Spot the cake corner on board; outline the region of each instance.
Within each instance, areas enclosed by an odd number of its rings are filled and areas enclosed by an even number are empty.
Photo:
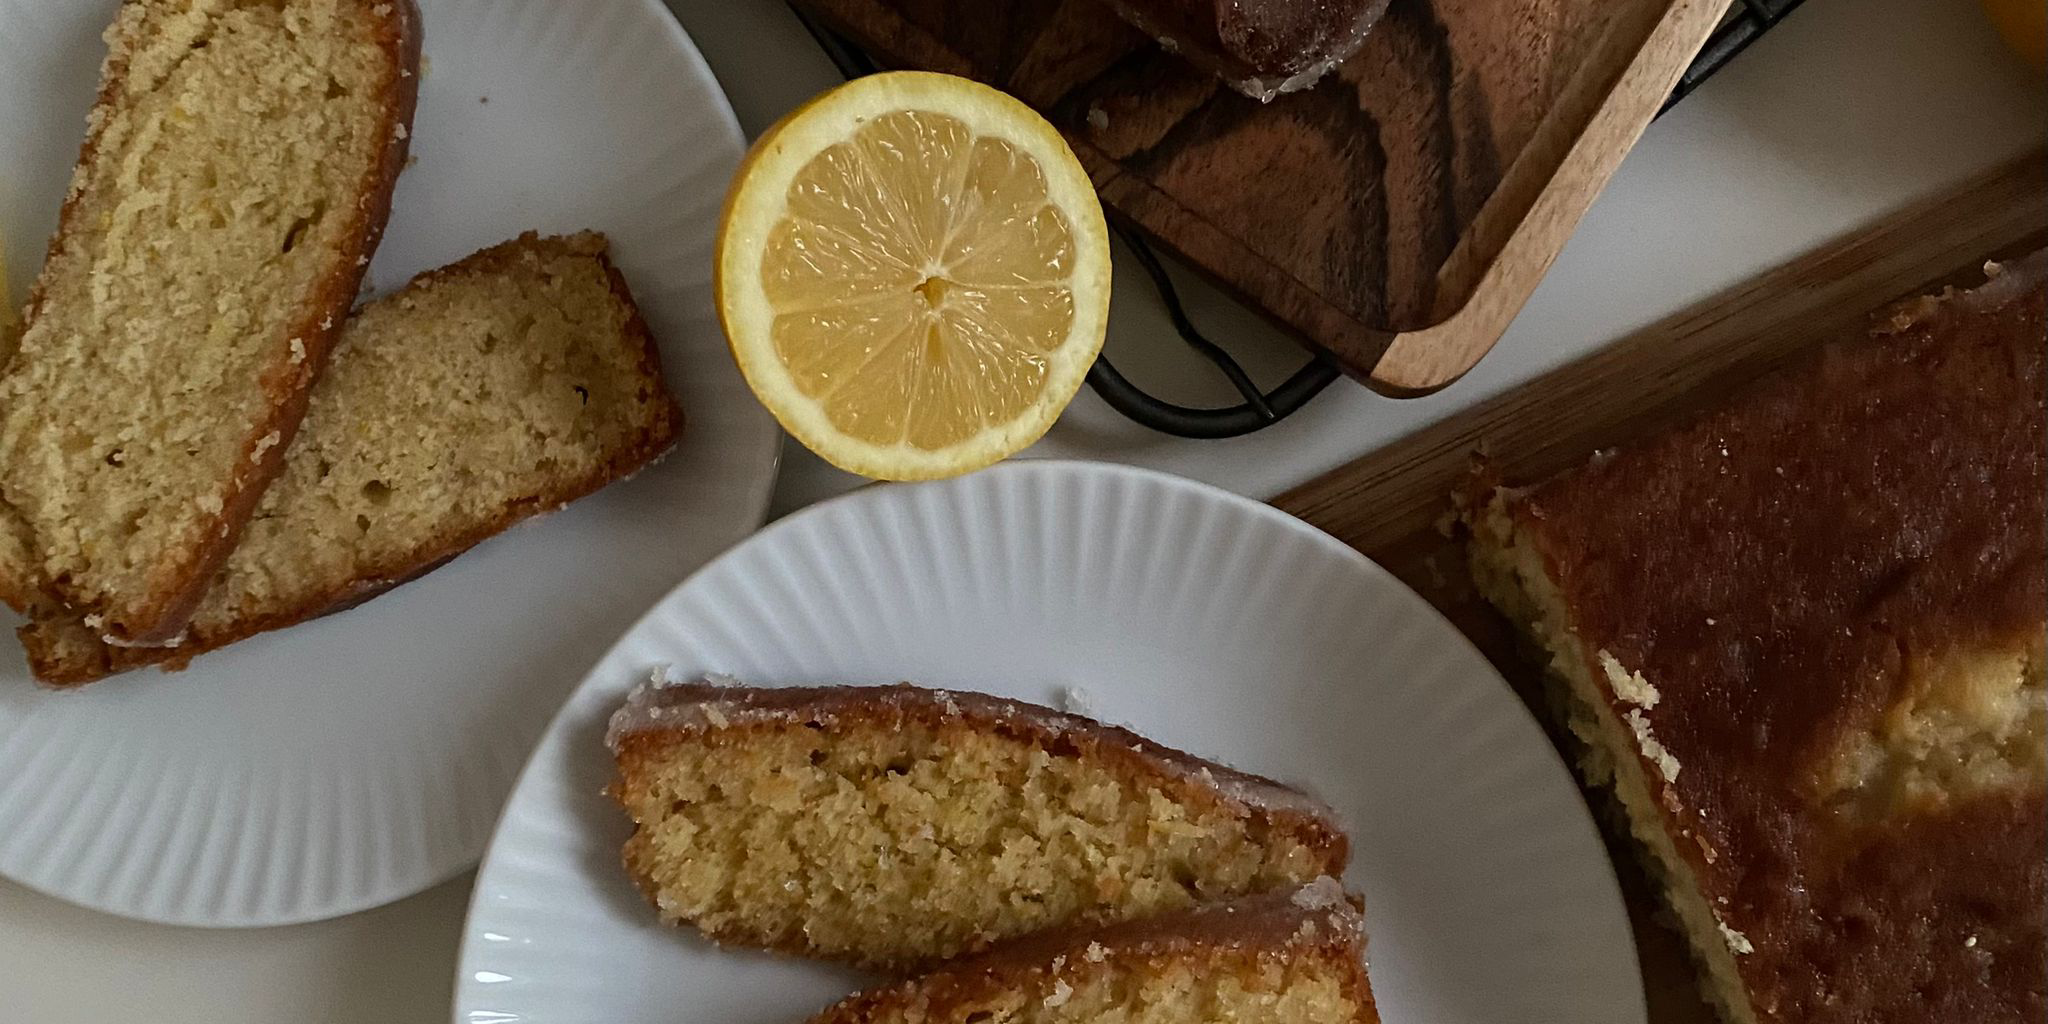
[[[1586,752],[1588,781],[1611,784],[1701,963],[1708,994],[1730,1021],[2040,1020],[2044,1011],[2044,874],[2048,874],[2048,697],[2043,614],[2048,608],[2048,510],[2044,510],[2044,299],[2048,254],[2038,253],[1992,272],[1982,287],[1904,303],[1874,318],[1869,337],[1829,344],[1719,409],[1533,486],[1493,490],[1466,508],[1475,580],[1539,651]]]

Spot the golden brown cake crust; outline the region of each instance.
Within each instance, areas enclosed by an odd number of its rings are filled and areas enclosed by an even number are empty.
[[[177,647],[124,647],[76,642],[83,629],[73,616],[41,616],[19,631],[37,681],[59,687],[76,686],[154,663],[171,670],[184,669],[194,657],[249,637],[342,611],[434,570],[468,549],[524,519],[559,508],[639,470],[672,449],[683,427],[683,412],[665,391],[653,395],[653,412],[631,443],[618,447],[598,470],[506,504],[496,517],[466,529],[425,538],[404,560],[374,565],[289,608],[237,619],[225,628],[206,629],[196,623]],[[544,238],[531,231],[450,265],[415,276],[406,289],[426,287],[444,279],[506,274],[521,261],[568,253],[597,259],[607,276],[614,299],[629,314],[623,335],[639,356],[639,377],[658,387],[663,379],[657,346],[617,267],[609,260],[607,239],[596,233]],[[76,656],[81,647],[89,656]]]
[[[1298,889],[1258,894],[1231,901],[1098,928],[1073,927],[1022,938],[942,966],[931,974],[857,993],[815,1016],[808,1024],[860,1024],[916,1007],[927,1021],[975,1020],[974,1010],[995,994],[1023,988],[1044,988],[1065,973],[1084,974],[1107,964],[1138,972],[1170,962],[1204,958],[1225,969],[1267,957],[1310,957],[1323,959],[1343,973],[1342,991],[1359,1009],[1351,1024],[1375,1024],[1378,1020],[1365,968],[1366,939],[1361,905],[1327,877]]]
[[[241,461],[252,467],[229,483],[218,520],[223,528],[197,538],[182,564],[164,575],[169,584],[121,620],[107,619],[107,632],[133,644],[173,643],[203,597],[216,570],[230,553],[268,483],[281,468],[284,453],[303,416],[311,386],[356,295],[363,274],[386,225],[396,181],[408,161],[410,127],[416,109],[422,39],[420,16],[414,0],[378,0],[379,45],[400,73],[383,96],[385,146],[365,178],[348,235],[359,241],[352,251],[343,251],[291,333],[304,342],[304,358],[290,359],[282,352],[262,384],[271,407],[270,419],[248,434]],[[94,159],[109,112],[125,91],[128,63],[124,56],[110,59],[88,123],[92,127],[82,145],[77,166],[84,167]],[[32,583],[11,577],[0,581],[0,598],[19,611],[45,590],[64,604],[90,613],[98,600],[59,579]],[[82,194],[74,191],[60,209],[58,226],[47,249],[52,257],[59,251],[75,217]],[[28,294],[23,324],[35,322],[45,296],[40,275]]]
[[[2048,506],[2044,261],[2037,253],[1976,293],[1901,307],[1868,338],[1824,347],[1810,363],[1767,380],[1733,405],[1521,493],[1507,504],[1519,532],[1541,552],[1587,652],[1603,651],[1657,690],[1650,704],[1609,695],[1615,715],[1638,715],[1678,771],[1650,771],[1665,821],[1721,920],[1754,947],[1736,958],[1758,1019],[1794,1021],[2041,1021],[2048,1012],[2043,912],[2048,912],[2048,810],[2035,767],[2025,781],[1869,807],[1844,798],[1844,752],[1891,727],[1945,665],[1992,651],[2038,667],[2048,604]]]

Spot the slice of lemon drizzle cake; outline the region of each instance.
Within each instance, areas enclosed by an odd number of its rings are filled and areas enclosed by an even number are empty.
[[[863,991],[818,1014],[808,1024],[1099,1024],[1373,1024],[1378,1021],[1365,969],[1365,939],[1361,909],[1333,878],[1323,878],[1297,889],[1262,894],[1098,929],[1070,929],[1024,939],[942,967],[930,975]]]
[[[694,924],[716,941],[843,960],[881,969],[908,970],[1050,927],[1118,921],[1300,884],[1344,870],[1348,844],[1329,809],[1294,789],[1151,743],[1123,729],[1024,702],[909,686],[760,688],[696,683],[641,686],[614,716],[609,735],[619,774],[610,791],[637,825],[624,850],[625,867],[667,921]]]
[[[418,77],[419,21],[409,0],[128,0],[110,28],[101,89],[54,239],[30,293],[19,348],[0,377],[0,495],[20,513],[21,535],[45,585],[116,642],[154,644],[174,641],[276,471],[384,225],[396,176],[404,163]]]

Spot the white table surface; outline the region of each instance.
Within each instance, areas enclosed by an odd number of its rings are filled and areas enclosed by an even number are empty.
[[[1122,461],[1163,468],[1256,496],[1271,495],[1901,206],[2041,143],[2048,100],[2043,84],[2002,49],[1971,3],[1918,0],[1810,0],[1786,22],[1648,130],[1494,353],[1460,383],[1431,398],[1397,402],[1342,383],[1279,426],[1237,441],[1188,442],[1156,436],[1125,422],[1086,391],[1034,453]],[[97,915],[0,881],[0,1021],[57,1024],[144,1019],[155,1022],[424,1022],[447,1020],[455,949],[471,879],[466,875],[395,905],[333,921],[274,929],[215,931],[148,925]],[[837,77],[779,0],[668,0],[723,82],[750,135]],[[1233,395],[1177,345],[1148,286],[1119,289],[1108,348],[1127,375],[1163,395],[1193,404],[1221,404]],[[1206,287],[1190,286],[1190,312],[1269,385],[1301,359],[1293,345]],[[792,449],[774,502],[777,514],[848,488],[857,482]],[[1139,281],[1134,267],[1120,263],[1123,281]]]

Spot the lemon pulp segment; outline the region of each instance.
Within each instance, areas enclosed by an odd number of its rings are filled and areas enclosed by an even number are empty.
[[[770,231],[761,264],[762,286],[773,314],[770,333],[775,353],[798,390],[817,403],[835,429],[864,442],[932,450],[947,448],[1028,412],[1044,393],[1051,353],[1069,338],[1075,315],[1073,230],[1048,193],[1044,172],[1032,157],[1005,139],[978,135],[955,116],[903,109],[864,120],[848,139],[825,148],[798,170],[787,191],[787,209]]]

